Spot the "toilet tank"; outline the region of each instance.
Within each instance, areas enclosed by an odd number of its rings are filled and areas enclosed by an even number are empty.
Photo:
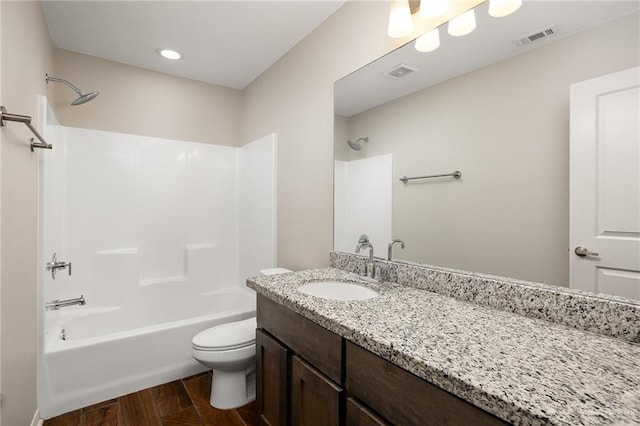
[[[268,268],[266,269],[261,269],[259,274],[267,276],[270,275],[275,275],[285,273],[294,272],[285,268]]]

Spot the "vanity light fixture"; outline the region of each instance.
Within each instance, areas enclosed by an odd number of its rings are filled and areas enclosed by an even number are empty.
[[[472,9],[468,11],[449,21],[448,26],[448,33],[453,36],[461,36],[466,35],[472,32],[476,27],[475,11]]]
[[[416,50],[423,53],[430,52],[437,49],[440,45],[439,28],[435,28],[416,39],[415,46]]]
[[[391,0],[388,30],[388,35],[393,38],[401,38],[410,35],[413,30],[413,24],[409,2],[408,0]]]
[[[181,54],[178,52],[174,50],[170,49],[164,49],[160,48],[156,50],[158,54],[167,59],[173,60],[177,60],[181,58]]]
[[[470,33],[476,29],[476,23],[475,10],[471,9],[448,21],[448,33],[453,36],[463,36]],[[419,17],[433,18],[446,14],[449,9],[449,0],[420,0],[420,4]],[[489,0],[489,14],[494,17],[504,17],[514,12],[520,8],[522,4],[522,0]],[[438,27],[428,31],[416,39],[415,44],[415,48],[420,52],[430,52],[435,50],[440,46],[440,41]],[[394,6],[392,2],[392,12]]]
[[[520,8],[522,4],[522,0],[490,0],[489,7],[489,14],[493,17],[503,17],[508,15],[514,12]]]
[[[433,18],[441,16],[445,14],[449,9],[449,0],[421,0],[420,3],[419,16],[425,18]]]

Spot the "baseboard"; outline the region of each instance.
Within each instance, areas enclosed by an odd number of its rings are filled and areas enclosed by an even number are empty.
[[[43,424],[44,420],[40,418],[39,410],[36,410],[32,419],[30,426],[43,426]]]

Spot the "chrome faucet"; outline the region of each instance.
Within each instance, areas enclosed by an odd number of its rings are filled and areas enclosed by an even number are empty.
[[[57,310],[64,307],[75,305],[85,305],[86,303],[82,294],[79,298],[70,299],[66,300],[55,300],[48,302],[46,302],[45,307],[48,310]]]
[[[392,256],[393,246],[395,243],[400,243],[402,249],[406,248],[405,247],[405,243],[401,240],[397,239],[393,239],[388,245],[388,253],[387,260],[391,261],[392,260]]]
[[[375,278],[374,252],[373,246],[370,242],[368,237],[366,234],[362,234],[359,238],[357,247],[356,248],[356,253],[359,253],[361,249],[365,248],[369,248],[369,260],[365,270],[366,276],[370,278]]]

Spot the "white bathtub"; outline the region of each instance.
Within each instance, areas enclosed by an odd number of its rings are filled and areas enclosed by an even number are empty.
[[[71,307],[47,313],[44,348],[44,362],[39,365],[44,369],[39,376],[39,409],[42,418],[48,418],[85,406],[197,373],[206,370],[191,357],[191,338],[204,329],[223,323],[240,320],[255,315],[255,296],[248,290],[238,287],[228,287],[223,289],[202,294],[189,302],[170,298],[163,304],[139,304],[135,309],[120,306],[82,307]],[[66,340],[62,340],[63,329]]]

